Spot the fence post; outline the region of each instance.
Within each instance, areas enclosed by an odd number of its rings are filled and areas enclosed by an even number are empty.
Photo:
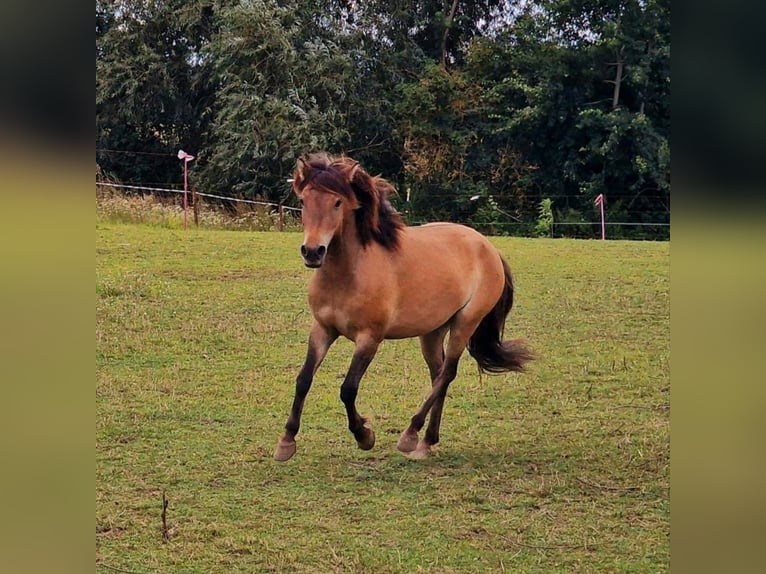
[[[194,219],[195,227],[199,227],[199,197],[197,194],[196,188],[192,188],[192,197],[193,215]]]
[[[279,219],[278,228],[280,232],[283,231],[284,227],[284,211],[282,203],[280,203],[278,207],[278,211]]]

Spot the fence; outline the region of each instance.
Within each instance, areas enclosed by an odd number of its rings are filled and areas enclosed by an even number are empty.
[[[229,197],[210,193],[198,192],[193,189],[187,192],[179,189],[107,182],[100,182],[96,185],[112,188],[140,192],[151,192],[181,194],[187,193],[191,195],[195,218],[197,223],[197,204],[196,197],[203,197],[223,201],[268,207],[274,209],[278,216],[278,227],[280,231],[284,229],[284,211],[299,213],[301,209],[273,202]],[[554,221],[551,226],[550,237],[557,237],[593,238],[600,237],[600,222],[558,222]],[[499,221],[490,223],[470,223],[471,226],[488,235],[506,234],[511,235],[532,235],[536,221],[518,222]],[[670,231],[670,222],[610,222],[605,223],[607,229],[627,227],[634,227],[654,229],[648,238],[655,239],[669,239]],[[606,238],[621,238],[623,234],[619,232],[611,234],[607,231]],[[409,225],[419,225],[429,223],[426,221],[409,221]],[[667,233],[657,233],[657,228],[666,229]],[[408,214],[404,213],[405,219]]]
[[[288,206],[272,202],[229,197],[208,193],[198,192],[194,189],[189,191],[170,188],[166,188],[128,184],[123,184],[108,182],[97,182],[97,186],[140,192],[157,192],[164,193],[187,194],[192,196],[192,206],[195,224],[199,225],[199,206],[198,197],[203,197],[236,203],[269,207],[274,208],[278,217],[278,230],[283,232],[285,225],[284,211],[300,212],[299,208]],[[184,210],[186,210],[186,200],[184,203]]]
[[[554,222],[551,225],[549,237],[558,238],[566,237],[573,238],[601,238],[600,221],[566,222]],[[508,235],[531,236],[536,235],[535,231],[536,221],[521,221],[517,222],[468,223],[472,227],[487,235]],[[630,239],[643,239],[666,240],[670,238],[670,222],[613,222],[605,221],[607,239],[617,239],[624,238],[621,232],[610,234],[609,228],[636,227],[650,229],[654,231],[649,237],[637,236],[630,237]],[[428,223],[428,221],[411,221],[410,225],[420,225]],[[657,233],[658,228],[664,232]]]

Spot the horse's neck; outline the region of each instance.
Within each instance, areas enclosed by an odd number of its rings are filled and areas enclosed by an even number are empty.
[[[347,221],[340,234],[333,238],[330,244],[323,268],[341,273],[352,274],[356,268],[360,258],[364,249],[359,240],[355,224],[353,220]]]

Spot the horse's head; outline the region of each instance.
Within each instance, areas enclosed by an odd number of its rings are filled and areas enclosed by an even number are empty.
[[[333,238],[341,234],[344,224],[353,216],[351,212],[361,207],[351,187],[351,183],[357,164],[350,169],[343,169],[324,154],[317,154],[298,160],[293,180],[293,188],[302,205],[302,220],[304,231],[304,240],[301,246],[301,254],[306,266],[312,268],[321,267]]]
[[[334,238],[339,237],[346,226],[355,228],[355,235],[347,236],[359,242],[363,247],[374,241],[388,249],[397,249],[399,232],[404,225],[386,197],[396,192],[392,185],[379,176],[371,176],[354,160],[344,156],[333,158],[321,152],[298,160],[293,179],[293,189],[302,203],[302,220],[304,228],[304,240],[301,250],[305,265],[315,268],[321,266]]]

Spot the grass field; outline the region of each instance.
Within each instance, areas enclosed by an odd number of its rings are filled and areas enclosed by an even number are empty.
[[[542,356],[525,375],[479,376],[475,362],[466,354],[447,400],[438,452],[426,461],[409,461],[396,451],[396,440],[431,386],[416,340],[386,342],[363,380],[357,403],[361,413],[371,418],[379,440],[371,452],[360,451],[348,430],[338,391],[353,347],[339,340],[320,369],[306,404],[296,457],[283,465],[272,460],[272,451],[288,413],[310,323],[304,290],[310,274],[299,258],[300,234],[181,230],[101,223],[96,228],[96,564],[99,572],[364,572],[368,573],[453,572],[661,572],[669,570],[669,243],[494,238],[493,243],[507,256],[516,277],[516,301],[506,336],[524,336]],[[168,499],[165,540],[162,519],[162,494]]]

